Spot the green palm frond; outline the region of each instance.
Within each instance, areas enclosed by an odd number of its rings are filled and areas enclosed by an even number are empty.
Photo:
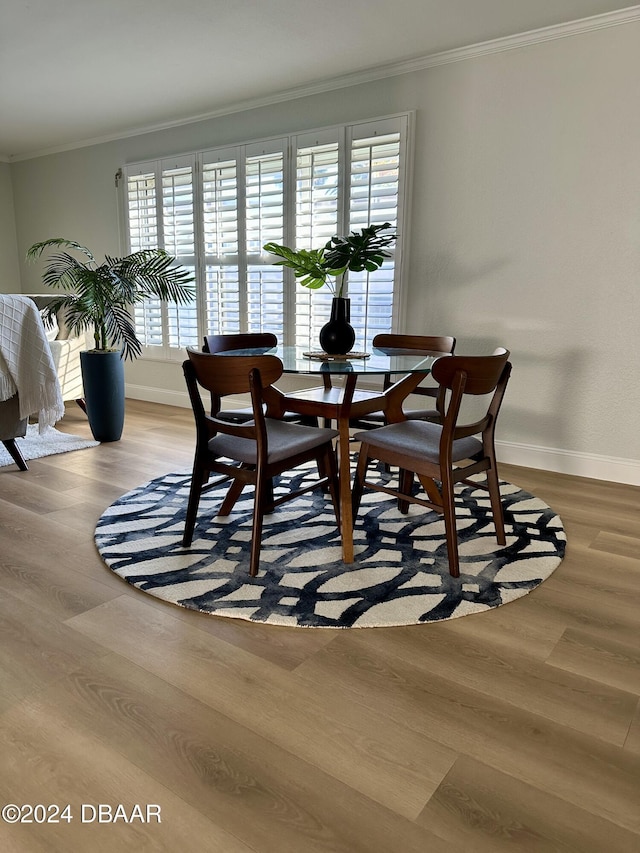
[[[140,342],[137,337],[134,324],[131,316],[127,310],[123,306],[112,305],[107,313],[105,317],[105,322],[108,339],[115,345],[121,346],[124,358],[134,358],[141,355],[142,349]]]
[[[43,281],[46,286],[68,291],[48,306],[46,314],[50,316],[64,308],[66,322],[75,334],[92,330],[97,350],[113,348],[121,349],[124,358],[135,358],[141,354],[142,346],[136,335],[135,324],[130,312],[130,307],[151,297],[186,305],[195,299],[194,278],[189,271],[176,265],[175,259],[163,250],[155,249],[143,250],[122,258],[106,256],[104,262],[98,265],[92,253],[80,244],[60,237],[34,244],[28,251],[27,260],[38,260],[47,248],[63,248],[79,252],[88,258],[88,262],[81,262],[67,251],[54,253],[49,259],[43,273]]]
[[[92,253],[84,246],[74,241],[66,240],[68,239],[57,237],[59,238],[51,238],[45,241],[33,244],[27,252],[27,260],[35,260],[40,257],[44,250],[56,246],[63,246],[80,252],[89,258],[90,262],[95,263],[95,259]]]
[[[147,250],[121,259],[106,259],[110,266],[111,274],[119,280],[123,289],[127,290],[130,303],[139,302],[150,296],[153,296],[180,304],[185,304],[194,300],[194,293],[185,288],[193,279],[189,271],[175,265],[175,259],[162,251],[151,251]]]

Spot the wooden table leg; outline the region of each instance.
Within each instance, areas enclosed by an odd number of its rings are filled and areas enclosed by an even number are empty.
[[[320,399],[313,400],[305,399],[303,390],[298,398],[295,393],[287,396],[286,410],[336,421],[338,432],[338,448],[339,500],[341,519],[340,527],[342,546],[342,558],[346,564],[354,563],[353,520],[350,451],[350,422],[352,403],[355,391],[358,374],[349,372],[346,376],[343,392],[340,398],[332,394],[331,385]]]
[[[353,522],[350,451],[350,425],[351,407],[357,381],[357,374],[346,374],[342,400],[337,413],[337,427],[339,431],[338,447],[339,459],[341,531],[343,560],[346,564],[354,563]]]
[[[351,476],[349,445],[349,418],[341,416],[338,419],[339,441],[338,447],[341,525],[341,531],[343,558],[344,563],[354,563],[353,526]]]

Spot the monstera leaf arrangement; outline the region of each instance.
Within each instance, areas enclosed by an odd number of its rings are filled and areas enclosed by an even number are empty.
[[[388,231],[392,226],[389,222],[379,225],[370,225],[343,237],[334,236],[320,249],[296,250],[271,242],[264,245],[264,250],[280,258],[274,263],[294,270],[295,276],[302,286],[315,290],[327,285],[338,299],[344,297],[345,275],[348,271],[357,272],[372,272],[378,269],[391,254],[387,249],[396,239],[396,234],[382,233]]]

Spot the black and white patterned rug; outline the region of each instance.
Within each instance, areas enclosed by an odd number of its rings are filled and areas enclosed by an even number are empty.
[[[180,606],[216,615],[289,626],[336,628],[403,625],[461,617],[505,604],[530,592],[552,573],[563,558],[566,540],[561,520],[544,502],[511,484],[501,483],[508,543],[497,546],[487,491],[460,485],[466,499],[457,506],[461,575],[455,580],[449,574],[442,517],[414,504],[407,516],[399,513],[392,499],[379,493],[365,493],[354,533],[356,563],[347,566],[342,562],[340,540],[328,495],[314,491],[285,504],[265,518],[259,576],[251,578],[248,573],[253,495],[249,487],[226,519],[215,515],[228,486],[221,485],[202,497],[192,547],[181,547],[190,475],[172,472],[126,493],[105,511],[97,525],[95,540],[102,558],[115,573],[140,590]],[[286,476],[276,485],[276,492],[294,487],[311,471],[300,469]]]

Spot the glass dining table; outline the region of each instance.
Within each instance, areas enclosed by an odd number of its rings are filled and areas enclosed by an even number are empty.
[[[322,386],[286,393],[286,411],[336,422],[339,434],[338,445],[342,554],[344,563],[353,563],[354,559],[352,502],[351,497],[351,470],[349,449],[350,437],[350,421],[382,409],[385,399],[383,391],[357,388],[358,379],[382,377],[386,374],[399,377],[396,381],[408,395],[430,371],[435,360],[444,356],[441,352],[431,354],[414,350],[373,348],[361,357],[322,357],[302,347],[280,345],[274,348],[235,350],[228,355],[268,354],[277,356],[283,363],[285,373],[317,377],[323,380]],[[339,386],[332,382],[341,376]]]

